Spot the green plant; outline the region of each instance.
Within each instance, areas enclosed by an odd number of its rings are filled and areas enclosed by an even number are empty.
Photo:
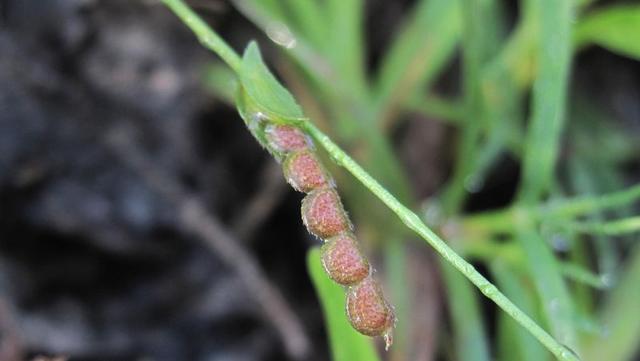
[[[337,140],[357,150],[365,167],[387,187],[382,186],[302,114],[300,107],[263,64],[257,48],[249,47],[241,59],[179,0],[164,0],[194,31],[203,44],[219,54],[240,80],[235,104],[256,138],[281,160],[282,156],[270,149],[265,133],[258,130],[264,122],[299,128],[326,149],[334,163],[345,168],[396,215],[444,257],[442,268],[447,289],[457,352],[463,360],[490,360],[490,348],[476,294],[451,266],[468,278],[482,293],[507,312],[499,316],[499,359],[541,360],[548,356],[530,336],[534,336],[559,359],[570,360],[593,357],[586,353],[599,338],[583,336],[595,313],[593,292],[584,284],[609,286],[590,271],[582,233],[593,234],[598,266],[606,279],[615,279],[618,261],[610,241],[597,234],[626,234],[639,231],[638,218],[621,213],[622,219],[603,223],[603,211],[614,206],[623,211],[640,197],[638,186],[605,196],[566,197],[555,172],[567,110],[576,100],[567,97],[568,78],[573,50],[594,42],[635,57],[637,44],[620,32],[639,33],[628,13],[639,11],[636,5],[622,11],[604,10],[580,19],[572,36],[572,14],[586,9],[588,1],[575,4],[568,0],[522,1],[522,17],[509,37],[498,1],[420,0],[371,81],[365,78],[361,29],[362,1],[329,0],[325,2],[237,1],[237,6],[276,41],[290,48],[284,61],[296,63],[285,76],[300,88],[300,103],[315,111],[314,120],[332,130]],[[506,296],[449,246],[403,203],[413,203],[406,175],[393,155],[386,132],[409,110],[442,116],[458,127],[460,135],[453,175],[438,200],[431,200],[431,209],[440,208],[442,216],[431,223],[455,241],[458,253],[484,261]],[[392,223],[383,228],[375,226],[388,218],[359,187],[342,179],[356,218],[369,220],[357,223],[376,230],[383,244],[397,306],[398,322],[396,355],[403,356],[409,309],[403,271],[405,253],[399,240],[407,236],[406,227]],[[599,194],[621,188],[620,172],[610,165],[638,153],[637,141],[608,128],[620,151],[593,155],[584,143],[593,141],[589,125],[575,129],[577,156],[571,159],[574,193]],[[504,209],[468,215],[463,212],[464,201],[504,152],[522,161],[523,177],[514,203]],[[458,41],[462,47],[464,83],[462,100],[450,101],[423,92],[451,57]],[[361,340],[356,342],[364,356],[351,354],[334,334],[348,334],[336,320],[330,288],[318,276],[314,253],[310,252],[309,267],[325,306],[335,360],[370,359],[371,352]],[[324,170],[314,166],[310,176],[299,177],[294,168],[305,169],[315,156],[308,154],[287,162],[286,176],[297,189],[306,191],[327,183]],[[559,237],[570,243],[569,262],[560,262],[547,239]],[[306,221],[316,235],[329,236],[333,228],[346,229],[340,210],[330,231]],[[524,97],[532,87],[532,114],[525,128]],[[634,310],[612,295],[619,308],[611,318]],[[639,333],[633,324],[619,322],[619,329]],[[624,293],[631,281],[624,280],[612,294]],[[618,27],[608,36],[597,29]],[[638,273],[630,269],[628,278],[638,281]],[[598,179],[591,174],[609,175],[609,179]],[[616,353],[621,361],[630,351]],[[632,349],[628,341],[617,348]],[[514,302],[536,319],[531,320]],[[571,288],[566,278],[577,281]],[[548,326],[552,336],[538,324]]]

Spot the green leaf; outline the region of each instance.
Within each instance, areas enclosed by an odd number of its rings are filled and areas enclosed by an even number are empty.
[[[569,72],[571,59],[570,44],[572,0],[545,0],[538,2],[540,13],[539,23],[540,27],[540,39],[537,51],[538,65],[538,70],[534,85],[532,99],[532,111],[531,120],[528,125],[525,143],[526,150],[523,156],[523,172],[519,200],[525,203],[533,203],[539,200],[549,191],[553,184],[555,167],[560,147],[560,139],[564,124]]]
[[[595,361],[599,360],[616,361],[632,360],[639,350],[640,326],[640,312],[638,312],[638,302],[640,298],[640,253],[640,246],[635,246],[629,253],[626,270],[612,293],[608,296],[600,316],[600,320],[609,331],[602,337],[594,337],[588,340],[584,355],[586,361]]]
[[[331,62],[335,71],[349,91],[359,95],[366,96],[368,90],[365,78],[365,44],[363,40],[364,4],[363,0],[326,0],[324,4],[326,14],[327,30],[325,34],[330,40],[326,41],[324,54]]]
[[[330,280],[326,274],[322,265],[319,248],[314,248],[309,251],[307,257],[307,262],[308,270],[321,303],[323,310],[329,337],[329,341],[331,348],[333,361],[378,361],[380,360],[375,350],[371,339],[360,334],[351,327],[347,319],[345,311],[345,293],[342,287]]]
[[[255,42],[251,42],[246,49],[243,56],[239,75],[241,84],[251,104],[255,107],[254,111],[263,113],[263,115],[272,120],[291,120],[304,118],[302,110],[293,97],[279,82],[269,70],[263,61],[258,47]]]
[[[455,338],[454,345],[455,349],[456,359],[463,361],[486,361],[490,360],[490,356],[489,347],[487,343],[488,338],[485,329],[484,320],[480,310],[479,300],[476,292],[471,284],[465,280],[464,276],[459,273],[444,260],[440,260],[442,276],[446,284],[447,299],[450,310]]]
[[[529,314],[535,314],[535,305],[534,296],[526,284],[526,280],[516,269],[500,260],[493,260],[490,265],[491,271],[497,282],[500,287],[511,300]],[[515,322],[502,314],[499,326],[499,332],[509,333],[512,338],[513,343],[509,345],[511,350],[509,351],[517,352],[517,358],[514,353],[502,355],[502,360],[511,360],[516,359],[524,361],[532,361],[547,360],[548,358],[540,344],[529,334],[523,329],[517,326]]]
[[[578,23],[574,36],[574,44],[579,48],[591,44],[596,44],[616,53],[638,59],[640,59],[640,5],[620,5],[610,7],[593,13],[587,16]]]
[[[376,102],[381,114],[380,121],[385,121],[386,114],[410,97],[416,89],[427,86],[435,79],[454,54],[455,46],[460,38],[461,21],[458,1],[444,0],[421,0],[412,12],[411,19],[407,22],[389,50],[384,57],[377,75],[375,93]]]

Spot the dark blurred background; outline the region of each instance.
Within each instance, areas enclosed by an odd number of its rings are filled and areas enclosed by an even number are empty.
[[[74,360],[238,361],[291,359],[297,346],[307,350],[308,360],[329,359],[321,310],[305,269],[305,250],[318,242],[307,234],[299,220],[299,195],[288,189],[272,159],[255,142],[234,110],[204,87],[204,68],[217,58],[199,46],[193,35],[166,9],[156,1],[129,0],[0,0],[0,361],[29,360],[38,355],[64,356]],[[638,63],[594,48],[577,56],[572,83],[621,120],[622,126],[635,133],[640,127],[640,69]],[[453,132],[441,123],[410,119],[395,136],[395,145],[405,164],[413,165],[412,181],[417,194],[424,198],[435,191],[450,171],[448,140]],[[267,54],[275,50],[256,29],[226,1],[189,1],[238,50],[251,38],[260,39]],[[370,1],[367,22],[372,67],[411,1]],[[518,179],[518,165],[506,159],[483,189],[471,198],[468,209],[485,209],[509,201]],[[266,315],[246,277],[257,287],[267,287],[266,295],[291,323],[276,326]],[[437,85],[443,92],[456,93],[457,64],[453,64]],[[283,345],[279,332],[295,332],[300,325],[305,335],[298,345]],[[437,318],[440,303],[432,302],[427,332],[433,337],[442,321]],[[434,295],[438,288],[437,276],[424,287]],[[638,164],[629,166],[630,175],[637,177]],[[255,278],[253,265],[264,271]],[[427,253],[418,259],[433,260]]]

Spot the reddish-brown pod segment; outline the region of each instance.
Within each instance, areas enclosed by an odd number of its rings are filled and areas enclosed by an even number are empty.
[[[283,166],[286,179],[291,186],[298,191],[307,193],[315,189],[332,186],[333,182],[315,154],[311,151],[307,149],[294,152],[288,155],[285,160]]]
[[[344,210],[339,196],[335,190],[330,188],[316,189],[310,193],[303,199],[302,206],[302,219],[309,232],[321,238],[326,239],[342,233],[351,231],[351,224]]]
[[[339,284],[347,286],[356,284],[361,281],[369,275],[370,269],[368,261],[362,256],[356,240],[351,234],[345,233],[328,239],[321,249],[322,258],[322,262],[325,269],[330,278]]]
[[[294,126],[274,124],[268,124],[265,129],[265,136],[270,146],[275,150],[281,153],[286,153],[305,149],[310,147],[310,142],[304,133]]]
[[[384,298],[380,285],[371,277],[367,277],[360,283],[350,288],[347,295],[347,316],[352,326],[359,332],[365,335],[372,336],[377,336],[384,335],[387,340],[387,347],[390,346],[391,335],[390,334],[395,322],[395,316],[391,307]]]

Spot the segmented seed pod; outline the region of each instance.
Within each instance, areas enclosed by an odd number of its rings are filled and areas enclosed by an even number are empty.
[[[329,277],[337,283],[348,287],[346,303],[346,312],[351,325],[360,333],[370,336],[384,336],[387,349],[392,343],[391,332],[396,320],[392,308],[384,298],[380,285],[373,279],[370,265],[359,249],[357,241],[352,232],[352,225],[344,209],[332,178],[315,153],[312,141],[296,126],[268,123],[264,126],[264,139],[269,150],[283,165],[283,171],[288,183],[296,190],[307,194],[303,200],[301,210],[303,222],[309,232],[326,241],[321,250],[323,266]]]
[[[340,198],[335,190],[330,188],[322,188],[311,191],[302,201],[302,220],[309,232],[320,238],[325,239],[338,235],[342,233],[351,231],[352,226],[343,208]]]
[[[279,153],[287,153],[307,149],[311,147],[311,142],[305,134],[296,127],[288,125],[270,124],[265,127],[265,137],[270,147],[275,151]]]
[[[395,323],[395,316],[393,310],[384,297],[380,286],[374,278],[368,277],[361,282],[349,288],[347,295],[347,312],[348,318],[352,326],[360,333],[370,336],[375,336],[384,335],[387,340],[388,346],[390,342],[391,331]]]
[[[283,166],[285,177],[291,186],[298,191],[306,193],[316,189],[329,187],[333,185],[333,181],[316,156],[310,149],[299,150],[288,155],[285,160]]]
[[[354,285],[366,278],[370,272],[370,267],[368,261],[362,255],[356,240],[352,234],[345,233],[328,239],[321,249],[322,259],[322,263],[329,277],[337,283],[346,286]]]

